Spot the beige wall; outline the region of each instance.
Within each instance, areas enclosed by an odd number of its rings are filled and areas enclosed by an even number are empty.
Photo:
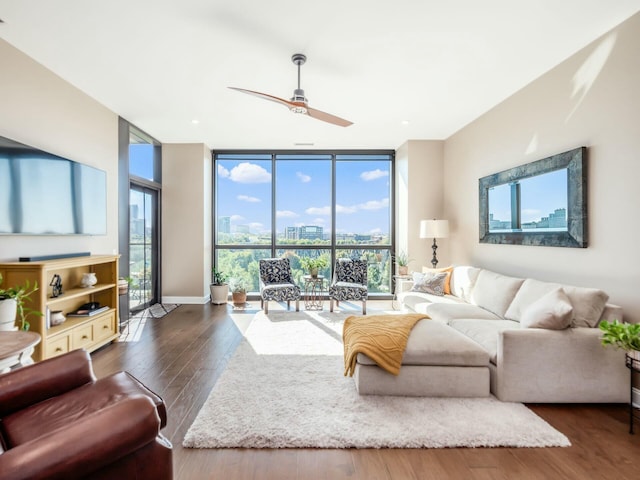
[[[211,200],[212,196],[212,170],[211,151],[203,144],[163,144],[162,151],[163,158],[162,167],[163,188],[162,193],[162,301],[169,303],[205,303],[208,299],[211,278],[212,226]]]
[[[397,149],[395,159],[396,167],[396,248],[398,252],[403,251],[413,260],[410,264],[410,270],[419,270],[422,265],[430,266],[432,254],[431,247],[432,240],[419,239],[419,226],[420,220],[433,218],[443,218],[443,154],[444,142],[440,141],[420,140],[410,140]],[[439,266],[447,265],[450,257],[446,238],[438,241],[438,254]]]
[[[640,14],[638,14],[567,60],[447,140],[445,144],[444,214],[454,222],[450,241],[451,257],[455,263],[471,263],[505,273],[604,289],[610,296],[610,302],[623,305],[627,320],[640,321],[640,247],[640,224],[637,213],[640,202],[640,125],[638,121],[640,109]],[[478,178],[580,146],[588,146],[588,198],[589,246],[585,249],[478,244]]]
[[[0,135],[60,156],[105,170],[107,174],[107,202],[108,206],[107,235],[95,236],[54,236],[10,235],[0,236],[0,261],[14,261],[21,256],[55,254],[88,251],[94,254],[116,253],[118,248],[117,197],[118,135],[118,119],[117,115],[16,49],[0,38]],[[52,184],[52,194],[56,190]]]

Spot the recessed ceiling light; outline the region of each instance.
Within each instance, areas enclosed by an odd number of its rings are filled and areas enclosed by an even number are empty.
[[[403,125],[409,125],[410,122],[407,120],[402,120],[401,123]]]
[[[190,122],[195,125],[196,125],[200,123],[200,121],[196,119],[194,119]]]

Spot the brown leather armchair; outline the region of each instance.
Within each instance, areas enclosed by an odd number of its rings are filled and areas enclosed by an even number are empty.
[[[172,479],[171,443],[158,432],[166,425],[166,410],[162,399],[125,371],[97,380],[94,375],[89,354],[83,350],[75,351],[0,375],[0,477],[4,480],[29,479],[114,479]]]

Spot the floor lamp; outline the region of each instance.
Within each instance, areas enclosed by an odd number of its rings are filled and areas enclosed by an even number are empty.
[[[436,238],[447,238],[449,235],[449,225],[448,220],[438,220],[434,219],[432,220],[421,220],[420,225],[420,238],[433,238],[432,251],[433,249],[433,256],[431,261],[433,268],[436,268],[438,262],[436,253],[438,246],[437,248]]]

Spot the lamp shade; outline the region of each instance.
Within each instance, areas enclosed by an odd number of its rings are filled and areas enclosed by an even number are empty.
[[[439,220],[433,219],[431,220],[421,220],[420,225],[420,238],[447,238],[449,235],[449,225],[448,220]]]

